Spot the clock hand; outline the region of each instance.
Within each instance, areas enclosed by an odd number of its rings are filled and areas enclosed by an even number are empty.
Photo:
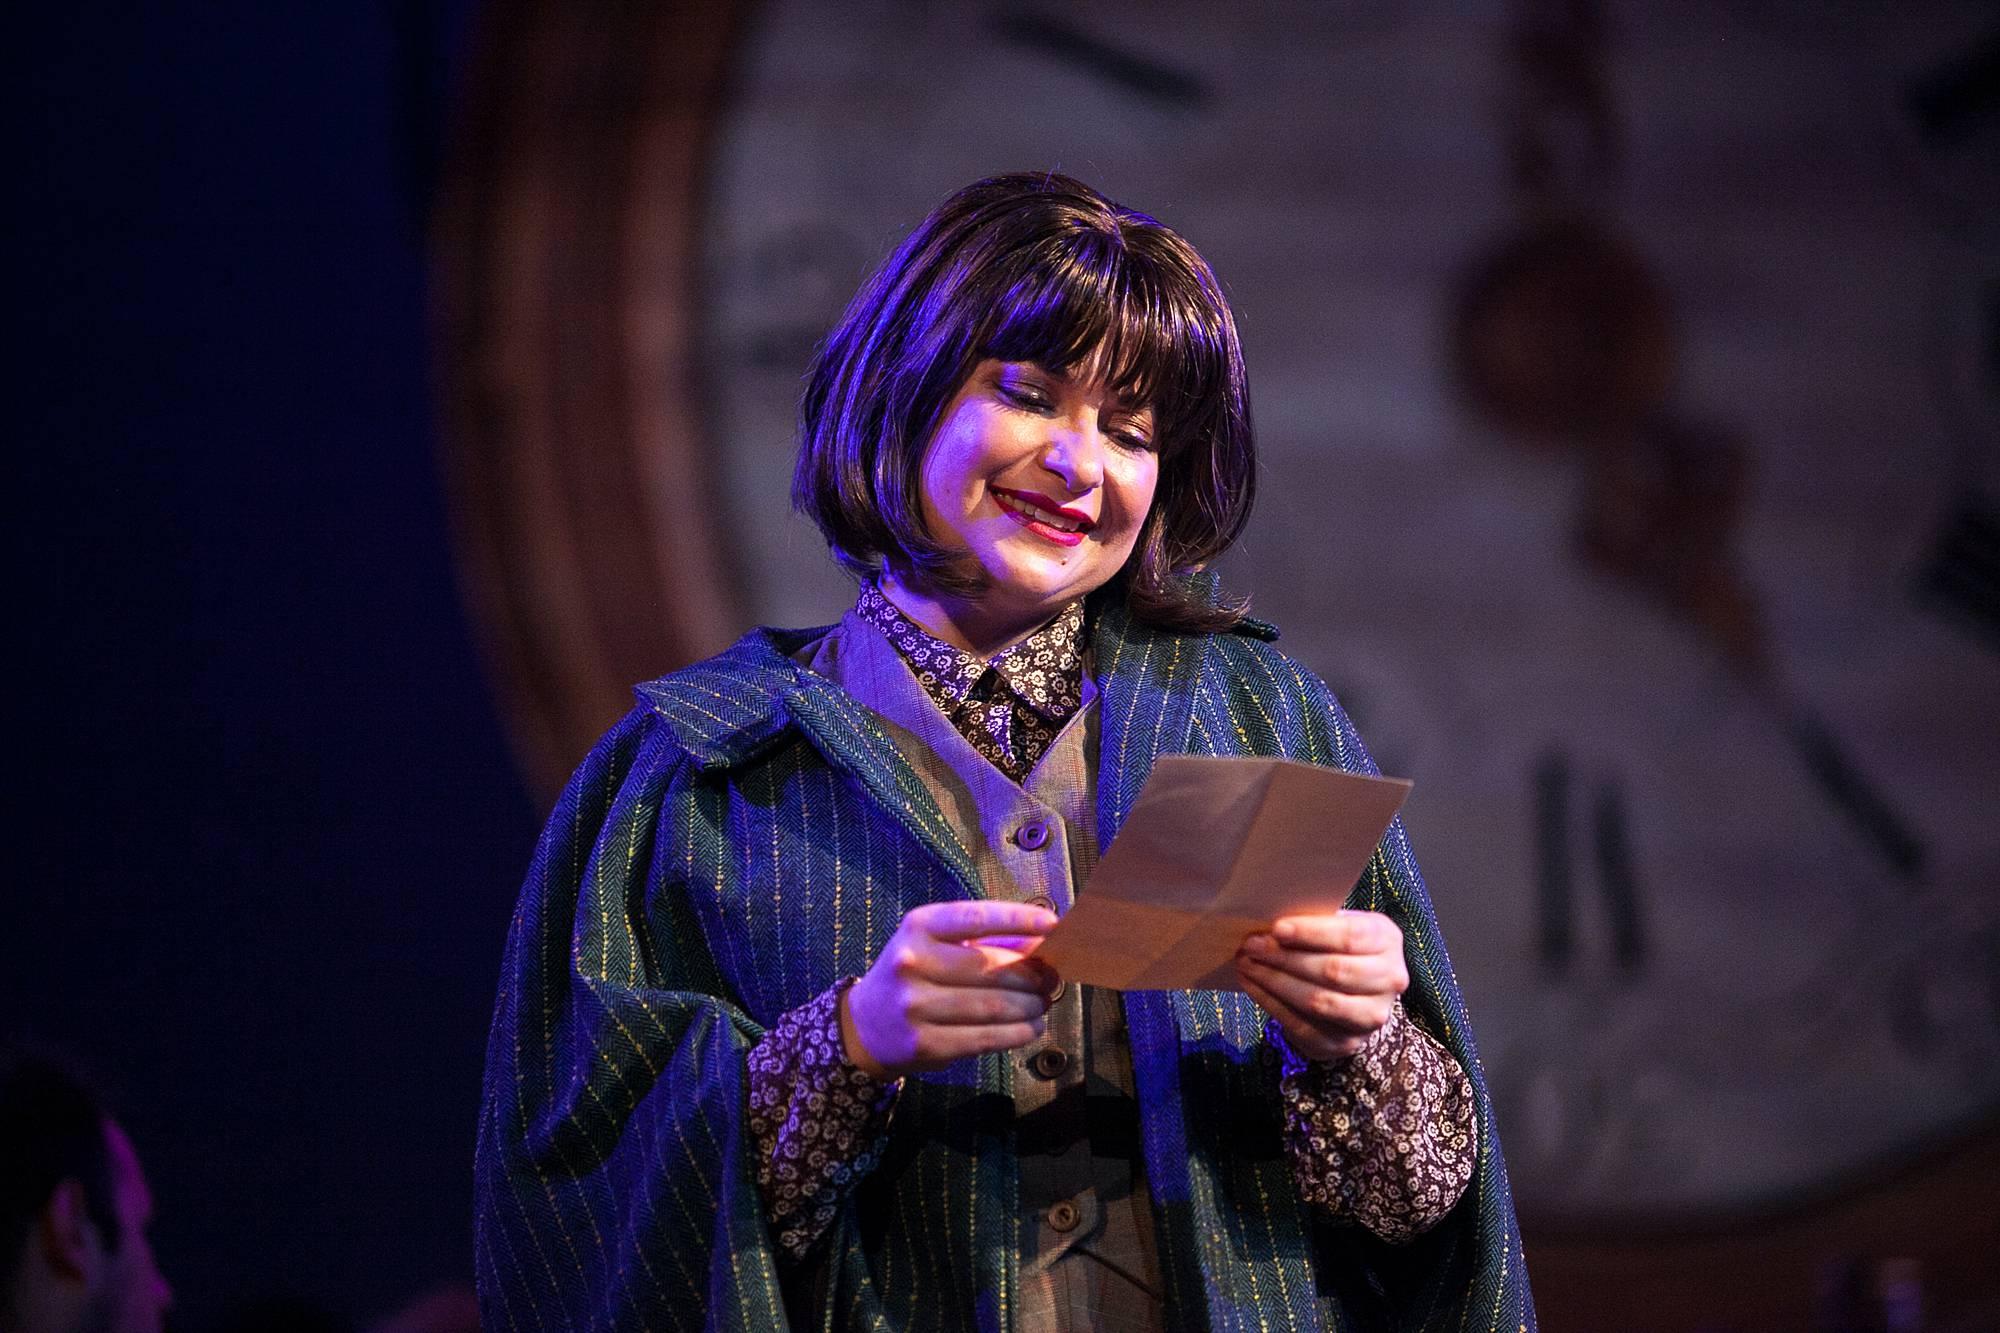
[[[1979,123],[2000,111],[2000,41],[1990,40],[1968,55],[1960,55],[1911,82],[1905,93],[1905,106],[1933,150],[1956,146],[1974,133]]]
[[[1747,477],[1746,447],[1730,433],[1667,416],[1657,421],[1627,449],[1599,455],[1578,537],[1585,558],[1684,620],[1774,712],[1821,792],[1899,875],[1912,880],[1922,872],[1923,846],[1809,705],[1792,699],[1753,590],[1737,569],[1731,548]]]
[[[1784,728],[1824,794],[1901,877],[1909,881],[1921,878],[1927,857],[1925,846],[1856,765],[1826,723],[1808,705],[1798,704],[1781,716]]]
[[[1974,627],[2000,639],[2000,511],[1976,497],[1967,497],[1939,536],[1929,560],[1919,576],[1918,594],[1935,607],[1954,612]],[[1996,299],[1995,323],[2000,325],[2000,299]],[[1996,344],[2000,344],[2000,332],[1996,332]]]
[[[989,24],[996,33],[1012,43],[1053,56],[1107,82],[1158,102],[1190,109],[1201,107],[1209,99],[1205,81],[1187,71],[1113,45],[1054,15],[1017,11],[995,14]]]

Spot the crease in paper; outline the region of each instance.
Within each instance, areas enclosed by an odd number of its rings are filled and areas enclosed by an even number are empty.
[[[1166,755],[1159,759],[1124,825],[1072,908],[1035,951],[1067,980],[1119,989],[1240,989],[1233,960],[1243,938],[1287,914],[1337,911],[1346,901],[1412,786],[1407,780],[1369,776],[1279,759]]]

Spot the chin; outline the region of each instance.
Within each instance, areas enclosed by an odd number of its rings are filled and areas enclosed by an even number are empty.
[[[1010,563],[988,570],[990,594],[998,599],[1023,605],[1043,605],[1054,608],[1085,595],[1097,586],[1067,570]]]

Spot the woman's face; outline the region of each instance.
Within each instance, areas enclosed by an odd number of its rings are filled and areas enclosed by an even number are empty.
[[[1158,477],[1153,415],[1146,406],[1119,401],[1098,381],[1089,362],[1060,374],[1036,365],[985,360],[978,364],[944,411],[926,452],[922,469],[923,516],[930,534],[942,544],[968,553],[986,577],[978,608],[984,616],[1031,627],[1110,580],[1130,557],[1154,498]]]

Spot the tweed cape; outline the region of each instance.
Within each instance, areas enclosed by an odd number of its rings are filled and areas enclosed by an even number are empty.
[[[775,1018],[870,964],[908,910],[925,902],[984,896],[970,858],[923,785],[864,707],[789,656],[824,631],[755,631],[722,655],[638,688],[639,706],[596,746],[562,795],[540,840],[510,929],[489,1049],[476,1161],[476,1266],[487,1329],[1012,1329],[1018,1271],[1010,1060],[993,1054],[908,1080],[895,1108],[887,1153],[803,1263],[784,1261],[765,1225],[747,1119],[746,1053]],[[1128,992],[1125,1002],[1169,1321],[1176,1330],[1441,1329],[1526,1333],[1535,1320],[1506,1173],[1462,1000],[1399,820],[1382,842],[1349,903],[1388,913],[1403,928],[1412,983],[1404,1003],[1467,1069],[1477,1100],[1480,1163],[1466,1197],[1431,1234],[1394,1248],[1298,1202],[1282,1141],[1276,1063],[1261,1010],[1239,992]],[[1160,753],[1273,755],[1370,772],[1375,768],[1326,685],[1270,645],[1267,626],[1208,636],[1153,631],[1109,604],[1093,612],[1090,639],[1100,693],[1099,830],[1108,848]]]

